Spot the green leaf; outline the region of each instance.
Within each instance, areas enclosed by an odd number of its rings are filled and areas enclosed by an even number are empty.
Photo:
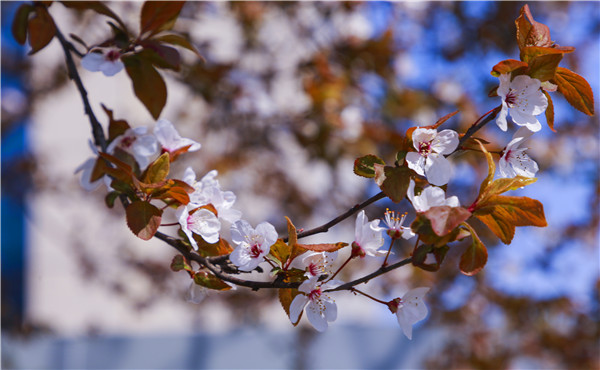
[[[35,6],[35,16],[29,20],[28,25],[29,42],[32,48],[28,55],[33,54],[44,48],[54,38],[56,31],[56,27],[52,18],[44,6]]]
[[[127,32],[127,28],[123,21],[109,8],[103,3],[99,1],[60,1],[65,7],[74,9],[79,10],[92,10],[99,14],[107,16],[113,19],[118,22],[123,31]]]
[[[126,216],[127,224],[130,229],[135,235],[144,240],[148,240],[152,238],[160,225],[161,221],[162,211],[148,202],[142,201],[134,201],[126,207]]]
[[[185,48],[195,53],[199,57],[204,60],[203,56],[200,53],[197,48],[193,45],[191,43],[187,38],[181,35],[173,33],[167,34],[155,37],[151,40],[153,40],[164,43],[180,46]]]
[[[398,167],[384,166],[384,172],[385,178],[381,184],[380,187],[384,194],[394,202],[398,203],[407,196],[406,195],[410,181],[410,176],[412,172],[408,167]]]
[[[109,209],[114,207],[115,200],[119,197],[120,193],[121,192],[115,191],[110,191],[105,197],[105,203]]]
[[[170,267],[172,271],[177,272],[183,270],[189,271],[189,272],[193,271],[192,267],[188,264],[187,260],[181,255],[175,255],[171,263]]]
[[[529,69],[528,73],[530,77],[540,80],[542,82],[548,81],[554,78],[557,68],[559,64],[562,59],[563,53],[556,53],[552,54],[541,55],[533,58],[529,63]]]
[[[144,183],[149,184],[155,184],[161,182],[165,180],[170,170],[170,160],[169,154],[165,152],[149,165],[143,178]]]
[[[368,178],[373,178],[375,175],[375,171],[374,164],[378,164],[385,165],[385,162],[380,158],[374,155],[367,155],[356,159],[354,163],[354,172],[356,175]]]
[[[512,59],[507,59],[496,64],[492,69],[491,73],[494,77],[498,77],[502,74],[508,74],[512,72],[521,68],[525,68],[529,65],[524,62]]]
[[[165,83],[162,77],[156,70],[148,59],[142,58],[138,55],[131,55],[122,57],[127,72],[132,81],[135,94],[148,110],[154,119],[158,119],[166,103],[167,95],[167,91]]]
[[[17,10],[13,21],[12,28],[12,33],[14,38],[20,45],[24,45],[27,39],[27,31],[30,12],[34,11],[34,6],[27,4],[21,4]]]
[[[290,313],[289,309],[291,304],[293,300],[298,294],[302,294],[295,288],[280,288],[279,291],[279,300],[289,319]],[[292,322],[293,326],[297,326],[302,316],[302,312],[301,311],[297,322],[293,323]]]
[[[483,222],[494,234],[500,238],[503,243],[508,244],[513,240],[516,226],[530,226],[545,227],[547,224],[544,213],[543,206],[539,201],[526,197],[504,196],[499,196],[495,195],[486,200],[485,206],[479,207],[472,214]]]
[[[440,237],[448,234],[471,216],[471,212],[462,207],[438,206],[431,208],[422,214],[422,216],[430,220],[433,232]]]
[[[548,106],[545,112],[545,115],[547,123],[550,129],[554,132],[557,132],[554,128],[554,106],[551,97],[548,92],[544,91],[543,92],[543,93],[546,97],[548,102]]]
[[[214,275],[208,272],[204,271],[199,271],[194,274],[194,282],[199,285],[203,286],[209,289],[217,290],[222,291],[226,291],[231,289],[231,286],[226,283]]]
[[[558,91],[563,94],[567,101],[576,109],[590,116],[594,114],[594,103],[593,92],[589,84],[583,77],[568,69],[560,67],[558,67],[553,81],[558,87]]]
[[[140,35],[150,32],[149,37],[161,31],[170,30],[173,26],[185,2],[186,1],[146,1],[142,7],[140,21]]]
[[[465,251],[462,255],[459,263],[459,267],[462,273],[469,276],[475,275],[477,273],[484,267],[487,261],[488,255],[486,247],[482,242],[473,228],[468,223],[462,223],[469,231],[472,237],[472,243]]]

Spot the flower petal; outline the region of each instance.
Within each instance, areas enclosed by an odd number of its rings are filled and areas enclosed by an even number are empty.
[[[452,169],[451,164],[444,156],[440,154],[432,153],[427,158],[427,163],[425,168],[425,172],[427,179],[431,184],[439,186],[447,184],[450,179],[452,173]]]
[[[421,156],[419,153],[415,152],[408,152],[405,157],[408,167],[413,170],[418,174],[422,176],[425,176],[424,167],[425,169],[425,157]]]
[[[289,316],[292,323],[295,324],[299,319],[300,314],[304,309],[309,300],[307,296],[303,294],[297,294],[290,305],[289,310]]]
[[[100,67],[105,60],[103,53],[90,52],[81,59],[81,63],[82,67],[91,72],[96,72],[100,71]]]
[[[436,152],[440,154],[451,154],[457,147],[459,142],[458,133],[452,130],[447,129],[438,133],[432,143],[431,148]]]
[[[277,240],[277,233],[273,225],[267,222],[263,222],[258,224],[255,230],[255,232],[261,235],[263,239],[262,248],[268,250]]]
[[[254,232],[254,230],[248,222],[244,220],[239,220],[234,223],[231,227],[231,235],[232,241],[236,244],[240,244],[247,241],[247,240]]]
[[[327,321],[321,313],[321,309],[317,303],[310,301],[307,306],[306,311],[307,317],[309,321],[318,332],[324,332],[328,327]]]

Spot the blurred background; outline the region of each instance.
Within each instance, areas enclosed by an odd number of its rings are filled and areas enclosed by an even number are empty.
[[[197,305],[183,299],[190,283],[186,274],[168,269],[175,250],[157,240],[143,242],[128,231],[122,207],[104,207],[105,187],[89,193],[81,188],[74,170],[93,154],[86,143],[92,136],[77,90],[67,77],[62,50],[56,40],[32,57],[12,39],[10,28],[18,2],[2,2],[1,128],[2,188],[1,270],[2,274],[2,368],[599,368],[599,355],[599,167],[598,119],[576,111],[557,93],[553,93],[556,134],[546,126],[529,141],[529,154],[540,166],[537,183],[512,193],[538,199],[544,204],[548,228],[518,228],[512,245],[504,245],[483,227],[476,228],[490,252],[487,267],[473,278],[459,274],[458,259],[466,246],[455,242],[440,271],[432,273],[407,266],[368,283],[364,290],[382,299],[392,299],[419,285],[432,287],[426,298],[430,313],[407,341],[387,307],[349,293],[336,294],[339,316],[324,335],[318,333],[304,320],[294,329],[278,302],[276,291],[242,289],[209,295]],[[188,154],[172,168],[172,176],[181,176],[188,165],[200,175],[217,168],[222,188],[238,195],[235,206],[252,225],[268,220],[285,236],[285,215],[301,229],[318,226],[378,192],[375,183],[352,173],[354,158],[373,153],[391,163],[403,133],[411,126],[431,124],[451,111],[461,111],[442,126],[464,132],[479,116],[500,104],[499,98],[488,98],[488,92],[499,83],[489,72],[499,60],[518,57],[514,23],[524,2],[188,2],[183,9],[174,29],[188,35],[207,61],[201,62],[192,52],[182,51],[185,63],[181,74],[162,71],[168,86],[167,105],[161,116],[173,122],[183,136],[202,142],[202,150]],[[593,89],[598,110],[600,43],[600,2],[532,2],[530,6],[534,18],[550,27],[552,39],[561,45],[577,47],[561,64],[586,78]],[[79,68],[95,112],[103,124],[108,122],[99,104],[104,104],[133,126],[154,126],[154,121],[135,96],[124,71],[111,78]],[[91,12],[77,12],[56,3],[49,8],[63,34],[74,33],[91,45],[110,36],[105,18]],[[482,156],[470,153],[454,157],[455,175],[447,190],[469,205],[487,171]],[[353,241],[353,218],[306,242]],[[137,26],[141,2],[106,3],[133,29]],[[477,134],[499,150],[509,141],[516,126],[503,133],[492,123]],[[386,207],[399,212],[410,211],[410,204],[382,200],[366,208],[370,219],[382,217]],[[376,269],[382,261],[357,261],[339,277],[347,281]],[[405,258],[413,246],[396,243],[394,259]]]

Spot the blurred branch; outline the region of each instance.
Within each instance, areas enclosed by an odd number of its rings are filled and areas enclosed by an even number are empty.
[[[106,151],[107,144],[104,132],[92,109],[87,96],[87,92],[84,87],[71,54],[74,49],[73,45],[64,38],[64,36],[56,26],[56,35],[63,49],[65,56],[69,78],[75,82],[83,102],[85,114],[89,117],[90,123],[92,127],[92,134],[94,138],[95,145],[101,148],[102,152]]]
[[[383,267],[370,274],[363,277],[350,282],[344,284],[332,289],[326,290],[326,292],[345,290],[351,290],[355,286],[360,284],[365,283],[372,279],[390,271],[408,264],[412,263],[412,259],[413,258],[409,257],[394,264]]]

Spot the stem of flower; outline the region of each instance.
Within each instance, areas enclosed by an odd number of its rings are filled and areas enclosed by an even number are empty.
[[[383,263],[382,266],[382,268],[387,266],[387,261],[389,256],[391,252],[392,247],[397,239],[398,238],[392,238],[390,245]]]
[[[175,226],[180,225],[179,222],[174,222],[172,223],[160,224],[161,228],[163,226]]]
[[[386,305],[387,307],[388,303],[378,299],[355,288],[351,288],[350,291],[356,293],[358,293],[372,300],[385,305]]]
[[[329,278],[326,280],[328,281],[332,280],[348,263],[353,257],[351,254],[348,259],[344,262],[336,272]]]
[[[270,264],[272,268],[277,268],[277,267],[271,260],[266,257],[263,257],[265,261],[269,263]]]

